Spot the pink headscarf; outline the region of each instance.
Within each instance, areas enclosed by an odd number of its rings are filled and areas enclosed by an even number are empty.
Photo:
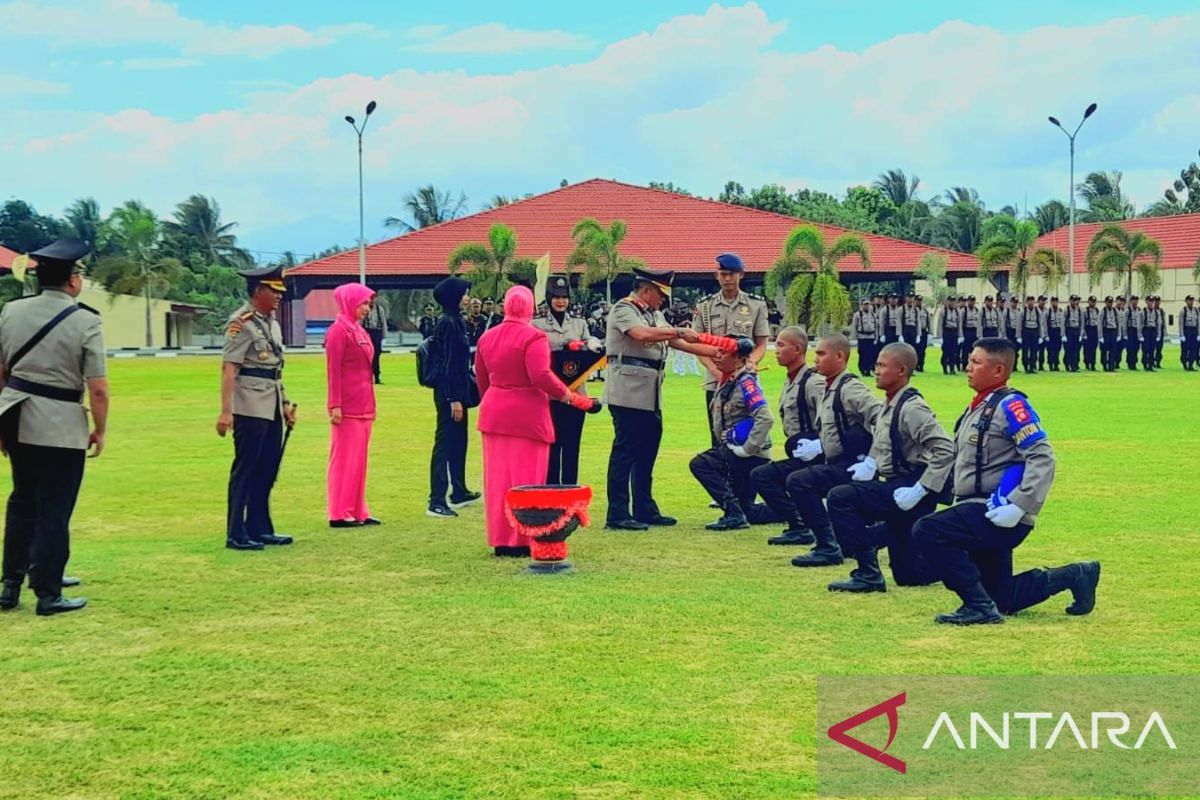
[[[504,323],[510,323],[530,324],[535,308],[533,293],[527,287],[518,285],[509,289],[504,297]]]
[[[334,298],[339,308],[337,321],[352,328],[361,326],[357,318],[356,311],[358,307],[376,295],[375,291],[360,283],[350,283],[341,285],[334,290]]]

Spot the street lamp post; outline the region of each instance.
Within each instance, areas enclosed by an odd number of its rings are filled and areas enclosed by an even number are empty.
[[[1076,207],[1074,175],[1075,138],[1083,124],[1097,109],[1097,103],[1091,103],[1084,111],[1083,117],[1073,133],[1068,133],[1055,116],[1048,117],[1049,122],[1059,128],[1068,137],[1070,145],[1070,197],[1068,282],[1070,273],[1075,267],[1075,223]]]
[[[360,227],[359,246],[359,271],[360,283],[366,285],[365,223],[364,218],[362,138],[368,119],[377,107],[377,103],[372,100],[367,104],[364,117],[360,127],[354,117],[348,115],[344,118],[354,129],[357,135],[358,147],[359,206]]]

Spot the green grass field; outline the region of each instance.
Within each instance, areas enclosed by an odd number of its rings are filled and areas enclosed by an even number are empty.
[[[424,517],[433,413],[429,392],[415,384],[411,356],[385,356],[368,496],[384,527],[346,532],[326,528],[324,482],[327,447],[323,358],[308,355],[289,358],[289,391],[301,411],[273,500],[277,527],[297,537],[295,546],[243,554],[223,550],[226,477],[233,446],[216,436],[218,365],[215,357],[111,361],[114,400],[107,452],[90,463],[74,525],[72,572],[85,580],[86,611],[49,620],[35,617],[29,592],[20,610],[0,615],[0,794],[7,797],[502,798],[777,798],[815,792],[815,675],[1194,674],[1200,669],[1200,553],[1196,493],[1200,445],[1200,376],[1180,370],[1177,349],[1168,348],[1164,372],[1017,376],[1044,421],[1059,458],[1058,479],[1035,533],[1016,554],[1018,568],[1097,557],[1105,563],[1097,610],[1086,619],[1064,616],[1068,595],[984,630],[935,627],[931,617],[958,604],[941,586],[866,596],[831,595],[824,586],[844,569],[801,571],[787,563],[796,550],[765,546],[775,527],[718,535],[701,528],[715,516],[686,463],[706,443],[699,378],[668,378],[665,443],[655,476],[659,503],[681,525],[641,535],[584,529],[570,539],[576,573],[529,577],[518,563],[490,558],[478,506],[453,523]],[[603,483],[612,423],[606,413],[587,421],[583,480],[597,488],[594,516],[603,520]],[[916,382],[949,428],[971,395],[964,378],[927,374]],[[473,489],[480,485],[478,437],[472,438],[468,476]],[[777,366],[763,374],[773,407],[783,375]]]

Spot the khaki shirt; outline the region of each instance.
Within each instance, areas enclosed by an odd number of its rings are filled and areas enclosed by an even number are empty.
[[[879,315],[879,330],[881,335],[895,337],[899,337],[902,329],[902,307],[885,305],[880,308]]]
[[[1002,327],[1002,316],[1001,309],[994,306],[990,308],[985,305],[980,309],[980,324],[981,334],[984,329],[994,329],[998,334]]]
[[[12,373],[15,377],[49,386],[85,392],[87,379],[106,377],[105,351],[99,313],[60,290],[47,288],[40,295],[11,300],[0,311],[0,362],[6,365],[18,351],[48,322],[65,308],[78,304],[82,309],[65,318],[18,362]],[[28,394],[6,385],[0,393],[0,414],[20,404],[18,441],[23,444],[79,450],[87,450],[89,434],[87,410],[81,402],[65,401]]]
[[[1023,307],[1013,308],[1010,306],[1004,309],[1002,316],[1002,335],[1008,336],[1010,334],[1019,335],[1021,327],[1021,322]]]
[[[1125,322],[1125,328],[1128,334],[1136,337],[1146,325],[1146,309],[1130,307],[1126,309]]]
[[[545,332],[549,341],[551,352],[565,349],[569,342],[590,339],[591,335],[584,319],[566,314],[561,325],[551,313],[547,313],[532,320],[532,325],[536,328]]]
[[[1200,328],[1200,307],[1194,306],[1189,308],[1185,305],[1180,311],[1178,317],[1179,334],[1183,336],[1185,329],[1196,329]]]
[[[857,377],[844,371],[837,376],[828,380],[822,393],[817,415],[817,429],[824,457],[829,461],[835,460],[844,453],[837,430],[834,401],[837,394],[836,387],[846,377],[841,389],[841,400],[848,426],[859,424],[869,431],[882,411],[883,403],[871,393],[867,386]]]
[[[856,338],[860,340],[875,339],[877,332],[877,318],[873,311],[859,311],[854,312],[852,319],[852,325]]]
[[[1027,307],[1023,307],[1020,314],[1020,326],[1018,329],[1021,335],[1031,332],[1044,339],[1046,333],[1044,316],[1041,310],[1035,307],[1031,308]]]
[[[939,328],[943,331],[949,330],[959,334],[961,327],[961,318],[959,314],[959,309],[946,307],[944,306],[941,311],[939,317]]]
[[[720,384],[714,395],[710,410],[713,432],[722,447],[729,443],[740,443],[751,457],[765,455],[771,448],[770,432],[773,425],[773,417],[755,374],[749,370],[744,369]],[[745,420],[753,420],[752,426],[744,442],[734,442],[734,429]]]
[[[1081,331],[1084,326],[1084,322],[1086,317],[1085,310],[1082,306],[1075,307],[1069,306],[1064,309],[1064,321],[1063,325],[1064,329],[1070,330]]]
[[[793,376],[786,378],[781,394],[780,405],[780,413],[785,437],[791,437],[800,433],[805,426],[811,432],[816,432],[816,417],[825,384],[824,377],[806,365]],[[810,375],[804,387],[807,413],[807,426],[802,425],[800,417],[799,398],[800,387],[805,375]]]
[[[1046,333],[1061,337],[1065,327],[1066,314],[1065,309],[1050,307],[1045,312],[1045,318]]]
[[[757,337],[770,337],[770,327],[766,302],[759,298],[740,291],[733,300],[727,300],[720,291],[702,300],[692,321],[693,330],[721,336],[729,335],[749,338],[753,341]],[[714,391],[718,384],[717,379],[707,372],[704,387],[708,391]]]
[[[997,489],[1005,472],[1010,466],[1024,464],[1024,474],[1018,487],[1007,498],[1026,512],[1023,522],[1032,524],[1047,498],[1055,473],[1055,455],[1037,415],[1026,400],[1017,395],[1008,396],[998,405],[986,431],[978,430],[990,395],[975,408],[967,410],[959,421],[955,437],[956,453],[954,472],[954,491],[956,496],[969,502],[983,502]],[[981,494],[976,493],[976,465],[980,466]],[[982,463],[976,457],[982,435]]]
[[[1084,314],[1084,324],[1085,330],[1095,330],[1098,336],[1102,326],[1102,308],[1097,306],[1088,306],[1083,308]]]
[[[1148,326],[1156,328],[1158,337],[1161,341],[1165,336],[1166,330],[1166,315],[1165,311],[1162,307],[1148,310],[1148,317],[1153,321],[1148,321]]]
[[[258,312],[248,302],[229,317],[223,353],[223,362],[239,365],[239,371],[233,391],[233,414],[271,420],[283,412],[283,406],[288,403],[282,380],[284,353],[281,327],[273,315],[268,317]],[[276,372],[275,378],[241,374],[242,369],[262,369]]]
[[[961,325],[964,336],[972,335],[976,338],[981,337],[981,308],[967,306],[960,308]]]
[[[915,469],[924,464],[926,468],[919,482],[933,493],[940,493],[945,486],[954,466],[955,456],[954,442],[939,423],[923,396],[915,395],[906,400],[901,410],[898,429],[903,445],[903,458]],[[906,385],[887,401],[872,430],[872,444],[868,455],[876,461],[878,476],[887,481],[899,477],[894,465],[891,435],[892,420],[899,396],[910,387]]]
[[[605,349],[609,360],[604,389],[604,401],[607,405],[654,411],[661,408],[661,390],[665,360],[669,345],[664,342],[639,342],[626,335],[631,328],[641,326],[671,328],[661,312],[642,306],[634,298],[625,298],[614,304],[607,317]],[[622,359],[626,356],[658,364],[623,363]]]

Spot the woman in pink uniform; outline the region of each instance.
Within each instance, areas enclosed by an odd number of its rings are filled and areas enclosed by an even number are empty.
[[[544,484],[554,432],[546,398],[567,403],[582,410],[595,412],[601,407],[598,400],[572,392],[551,371],[549,342],[544,332],[532,326],[531,322],[535,308],[533,293],[525,286],[515,286],[506,293],[504,300],[505,317],[502,323],[488,330],[479,341],[475,361],[477,380],[482,398],[477,426],[482,435],[485,512],[488,541],[496,556],[528,557],[530,539],[517,533],[508,522],[504,508],[507,491],[516,485]]]
[[[374,350],[369,334],[360,324],[370,310],[369,302],[376,292],[361,284],[354,283],[341,285],[333,292],[340,312],[327,332],[325,341],[328,392],[327,409],[331,425],[331,445],[327,478],[328,516],[330,527],[339,528],[381,524],[380,520],[370,516],[366,500],[366,484],[369,440],[376,413],[372,366]]]

